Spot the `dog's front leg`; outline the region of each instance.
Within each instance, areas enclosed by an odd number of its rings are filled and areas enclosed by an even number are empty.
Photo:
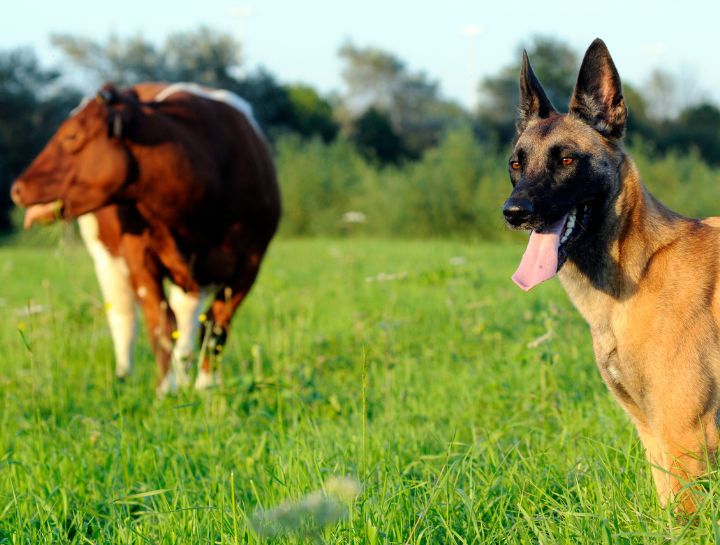
[[[665,453],[661,444],[652,432],[645,422],[634,419],[637,431],[640,439],[645,449],[647,459],[651,466],[652,475],[656,488],[660,504],[664,509],[673,495],[673,488],[670,479],[670,475],[666,468]]]
[[[706,473],[714,464],[718,447],[718,434],[714,412],[698,417],[692,425],[683,426],[674,425],[661,431],[661,440],[666,452],[665,460],[670,482],[672,489],[672,498],[676,498],[679,502],[676,510],[691,513],[696,510],[698,498],[698,489],[690,484]]]
[[[645,448],[648,460],[652,466],[652,472],[659,498],[660,504],[664,507],[673,501],[677,500],[676,512],[690,514],[696,512],[700,499],[700,489],[692,484],[709,470],[714,464],[718,446],[718,432],[715,421],[715,414],[714,412],[696,417],[693,424],[681,425],[682,420],[672,419],[661,420],[651,428],[636,421],[639,436]]]

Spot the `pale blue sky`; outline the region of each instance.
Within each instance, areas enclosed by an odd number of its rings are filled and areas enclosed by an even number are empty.
[[[578,50],[584,50],[595,37],[601,37],[607,42],[624,80],[643,85],[653,67],[660,66],[687,82],[688,93],[701,93],[720,103],[720,1],[697,0],[646,2],[599,0],[586,2],[550,1],[536,2],[443,0],[439,2],[375,0],[348,3],[340,0],[240,0],[169,1],[163,0],[6,0],[0,15],[0,49],[24,45],[34,46],[45,64],[58,63],[61,57],[49,46],[49,33],[73,33],[104,40],[111,32],[123,36],[139,33],[159,43],[169,32],[194,29],[201,23],[230,33],[242,40],[248,68],[262,63],[282,81],[310,83],[324,92],[340,89],[340,66],[336,50],[348,38],[359,46],[372,45],[392,51],[408,62],[411,69],[422,70],[440,81],[444,94],[470,104],[477,81],[513,60],[519,43],[534,34],[549,34],[563,39]],[[460,30],[473,23],[482,29],[475,37],[464,36]],[[251,11],[244,19],[232,13]]]

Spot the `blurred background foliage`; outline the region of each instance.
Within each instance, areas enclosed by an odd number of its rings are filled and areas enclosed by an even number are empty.
[[[513,133],[518,97],[520,47],[526,47],[536,71],[557,109],[564,110],[574,85],[581,54],[554,38],[538,36],[518,48],[517,62],[478,82],[477,106],[471,110],[443,96],[437,82],[423,72],[414,72],[394,53],[347,42],[337,51],[342,64],[343,91],[324,96],[311,86],[281,82],[265,69],[244,70],[241,46],[230,36],[203,26],[195,31],[171,34],[160,46],[140,37],[110,37],[103,43],[72,35],[53,35],[52,42],[65,59],[58,68],[41,67],[32,49],[0,50],[0,231],[13,229],[12,206],[7,197],[10,182],[21,172],[79,100],[107,80],[124,87],[142,81],[190,81],[231,90],[249,100],[274,149],[285,200],[285,215],[281,230],[286,236],[366,234],[417,237],[461,236],[490,239],[510,236],[503,227],[498,208],[508,192],[506,160]],[[642,88],[624,81],[624,91],[630,112],[627,133],[628,144],[648,186],[668,205],[690,216],[717,214],[720,200],[720,110],[713,103],[689,100],[682,81],[658,69]]]

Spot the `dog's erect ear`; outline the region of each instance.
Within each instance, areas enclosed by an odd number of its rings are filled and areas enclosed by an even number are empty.
[[[580,118],[604,135],[609,138],[618,139],[622,137],[627,115],[627,110],[623,96],[620,78],[609,52],[604,42],[598,38],[589,47],[584,57],[569,108],[570,113]]]
[[[523,52],[519,86],[520,88],[520,100],[518,117],[516,125],[516,130],[518,135],[524,131],[530,121],[536,118],[547,118],[557,113],[533,71],[528,58],[526,51]]]

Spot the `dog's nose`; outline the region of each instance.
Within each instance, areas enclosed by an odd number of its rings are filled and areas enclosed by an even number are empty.
[[[529,221],[534,211],[533,205],[528,199],[522,198],[508,198],[503,207],[503,213],[507,222],[511,225],[517,227]]]

